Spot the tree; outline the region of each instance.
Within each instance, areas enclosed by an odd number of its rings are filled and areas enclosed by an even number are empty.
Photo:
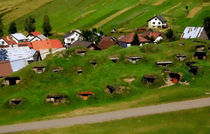
[[[83,36],[85,41],[93,41],[94,37],[94,35],[92,31],[88,30],[83,30],[82,33]]]
[[[24,24],[25,29],[28,33],[33,32],[36,30],[35,22],[37,22],[34,20],[36,19],[31,16],[29,16],[25,21],[25,26]]]
[[[17,33],[17,29],[16,24],[17,23],[14,22],[10,23],[10,24],[8,32],[11,34]]]
[[[44,18],[44,22],[42,26],[44,33],[45,37],[46,36],[52,35],[50,33],[52,29],[52,27],[50,23],[50,20],[48,15],[45,15]]]
[[[134,35],[134,38],[131,44],[134,45],[139,45],[140,44],[139,39],[137,33]]]
[[[4,26],[2,22],[2,18],[0,16],[0,36],[1,38],[4,34],[4,30],[3,32]]]
[[[186,13],[189,14],[189,8],[187,4],[185,8],[186,8]]]
[[[171,28],[169,29],[168,30],[166,34],[166,36],[170,41],[174,40],[174,34],[172,29]]]
[[[210,17],[206,17],[204,20],[204,28],[207,34],[209,39],[210,39]]]

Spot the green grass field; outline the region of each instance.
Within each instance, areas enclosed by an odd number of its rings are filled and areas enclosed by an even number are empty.
[[[34,134],[63,134],[67,133],[76,134],[127,134],[164,134],[168,133],[175,134],[208,134],[210,130],[210,121],[208,118],[210,115],[210,107],[205,108],[197,109],[168,113],[141,117],[120,120],[101,123],[86,125],[78,125],[73,127],[65,128],[61,128],[45,130],[29,131],[18,133],[19,134],[29,134],[27,133]]]
[[[101,29],[108,35],[112,28],[123,29],[124,31],[129,30],[133,30],[139,27],[145,26],[148,19],[152,17],[156,14],[163,14],[167,18],[169,22],[169,26],[173,26],[171,27],[180,34],[186,26],[202,26],[204,18],[208,16],[210,11],[209,0],[193,0],[189,1],[177,0],[167,0],[159,5],[152,5],[159,0],[149,0],[145,2],[145,0],[129,0],[127,3],[122,0],[81,0],[65,0],[61,2],[60,0],[38,0],[40,1],[32,0],[9,0],[9,2],[0,1],[2,8],[0,12],[3,16],[3,20],[7,29],[9,23],[14,20],[16,20],[19,29],[23,32],[23,22],[25,18],[31,15],[36,18],[37,29],[41,32],[42,21],[45,14],[49,15],[52,23],[54,33],[60,33],[67,32],[73,29],[79,28],[83,29],[92,28],[97,26]],[[200,11],[196,13],[192,18],[188,18],[185,9],[186,4],[187,6],[188,4],[190,12],[196,7],[203,5]],[[138,6],[133,6],[139,4]]]
[[[50,56],[42,62],[34,63],[28,66],[19,72],[12,74],[12,76],[19,76],[22,80],[21,84],[13,86],[0,87],[0,114],[5,116],[0,117],[0,124],[6,124],[37,120],[74,116],[108,111],[152,104],[156,104],[175,101],[210,96],[206,93],[210,92],[209,74],[210,72],[210,52],[207,53],[208,58],[202,61],[198,61],[197,65],[200,68],[198,73],[195,77],[189,72],[189,68],[185,65],[185,62],[180,62],[173,57],[177,54],[187,54],[187,61],[191,61],[195,50],[195,46],[202,44],[208,46],[209,41],[205,41],[202,43],[198,43],[188,40],[168,43],[162,43],[159,45],[147,45],[143,47],[132,47],[124,49],[118,46],[102,51],[88,51],[86,56],[82,57],[76,55],[74,51],[76,48],[68,50],[63,54],[63,58],[56,56]],[[155,65],[155,61],[161,61],[163,60],[172,60],[174,64],[166,68],[173,72],[181,72],[183,76],[182,82],[187,82],[191,85],[178,84],[170,87],[158,88],[165,83],[162,81],[167,78],[167,73],[164,73],[162,68]],[[45,101],[46,96],[53,93],[69,95],[69,103],[57,105],[47,104]],[[146,74],[158,74],[159,80],[152,85],[148,85],[142,82],[142,77]],[[95,96],[86,101],[81,100],[76,94],[80,91],[91,91],[95,93]],[[9,100],[13,98],[24,98],[24,105],[14,107],[8,105]],[[123,59],[128,56],[143,56],[143,59],[136,64],[131,64]],[[47,71],[42,74],[37,74],[32,71],[33,65],[45,65]],[[111,95],[105,91],[107,85],[111,85],[118,88],[125,87],[117,93]],[[120,58],[119,63],[114,63],[108,59],[111,56],[119,56]],[[61,67],[65,70],[59,73],[53,73],[52,70],[56,67]],[[123,78],[136,78],[131,84],[125,82]],[[76,71],[77,67],[81,67],[84,72],[82,75],[78,75]],[[98,64],[95,68],[89,63],[92,60],[97,60]],[[179,43],[185,43],[185,46],[179,46]]]

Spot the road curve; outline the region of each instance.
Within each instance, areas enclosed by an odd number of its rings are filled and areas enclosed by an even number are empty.
[[[184,110],[197,108],[206,107],[210,106],[210,97],[208,98],[204,98],[193,100],[183,101],[170,103],[164,104],[154,105],[136,108],[131,108],[126,110],[122,110],[111,112],[102,113],[98,114],[75,117],[51,120],[40,121],[28,123],[16,124],[12,125],[0,126],[0,133],[7,133],[23,131],[41,129],[47,129],[51,128],[64,127],[82,124],[86,124],[102,122],[127,118],[134,117],[144,116],[148,115],[164,113],[169,112]]]

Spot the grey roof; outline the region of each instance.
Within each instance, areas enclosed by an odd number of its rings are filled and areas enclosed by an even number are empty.
[[[47,40],[48,38],[42,34],[38,35],[38,39],[39,38],[42,40]]]
[[[16,34],[12,34],[10,35],[18,40],[27,40],[26,36],[21,33],[14,33]]]
[[[181,38],[188,39],[199,38],[200,37],[202,32],[203,32],[204,28],[205,27],[186,27],[182,35],[181,34]]]
[[[166,23],[167,21],[164,17],[160,15],[157,15],[148,20],[149,21],[156,17],[162,22]]]
[[[83,47],[88,47],[92,44],[94,44],[92,42],[82,41],[77,41],[75,42],[71,45],[69,46],[72,47],[78,46]]]

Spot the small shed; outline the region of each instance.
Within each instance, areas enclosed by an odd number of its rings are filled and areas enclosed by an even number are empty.
[[[160,62],[156,62],[156,65],[160,66],[165,67],[174,63],[171,61],[158,61]]]
[[[199,67],[197,66],[190,66],[190,68],[189,72],[193,74],[194,75],[196,75],[198,73]]]
[[[196,51],[197,51],[201,52],[205,50],[205,45],[197,45],[196,47],[195,45]]]
[[[20,83],[21,82],[21,78],[19,77],[6,77],[3,84],[7,86],[12,85],[16,85]]]
[[[134,56],[129,56],[131,57],[127,57],[127,60],[133,64],[136,64],[140,59],[141,61],[142,57]]]
[[[187,67],[188,66],[189,67],[197,63],[198,62],[193,61],[189,61],[191,62],[187,62],[185,63]]]
[[[153,84],[156,80],[158,77],[155,75],[144,75],[143,78],[144,83],[149,84]]]
[[[9,101],[9,105],[13,106],[17,106],[23,104],[23,99],[22,98],[18,98],[16,99],[12,99]]]
[[[81,50],[76,50],[76,54],[80,56],[85,56],[87,51],[84,49],[79,49]]]
[[[93,95],[95,94],[92,92],[78,92],[78,94],[77,95],[81,97],[79,98],[82,98],[84,100],[89,100],[87,99]]]
[[[68,96],[66,95],[54,94],[52,95],[47,95],[46,100],[47,103],[52,103],[56,104],[61,103],[67,103],[68,101]]]
[[[94,66],[94,68],[97,64],[97,61],[93,60],[89,62],[91,63],[90,64]]]
[[[114,63],[118,63],[117,62],[119,59],[119,57],[110,57],[112,58],[108,58]]]
[[[194,57],[196,58],[194,59],[201,60],[205,60],[207,57],[206,52],[195,52]]]
[[[181,80],[181,75],[178,73],[169,73],[169,77],[170,81],[171,81],[176,84],[177,83]]]
[[[44,73],[46,70],[47,69],[43,66],[36,66],[31,69],[38,74]]]
[[[108,92],[112,94],[116,89],[115,87],[109,85],[106,87]]]
[[[184,61],[185,60],[187,56],[185,55],[176,55],[176,59],[178,59],[180,61]]]

